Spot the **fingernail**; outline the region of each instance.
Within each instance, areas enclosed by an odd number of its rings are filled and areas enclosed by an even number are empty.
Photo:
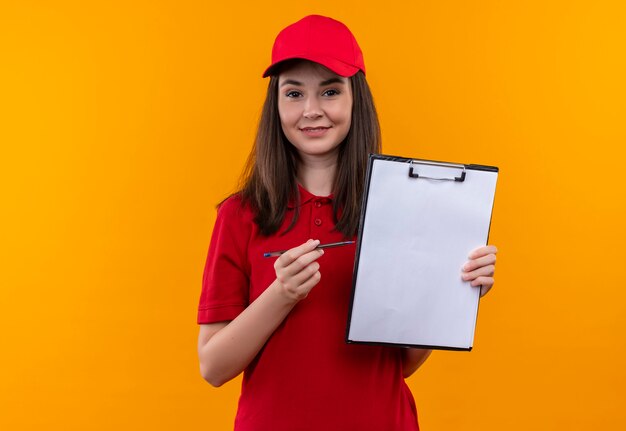
[[[315,245],[319,245],[320,244],[320,240],[314,240]]]

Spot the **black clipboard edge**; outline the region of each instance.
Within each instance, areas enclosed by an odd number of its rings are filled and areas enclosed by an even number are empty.
[[[494,172],[499,172],[499,168],[495,166],[475,164],[467,164],[455,162],[424,159],[410,158],[390,155],[378,154],[370,154],[369,159],[369,163],[372,163],[374,159],[389,161],[393,161],[409,163],[412,161],[415,163],[419,163],[421,161],[426,162],[430,162],[448,164],[452,164],[463,165],[466,169],[487,171]],[[367,177],[368,182],[370,177]]]
[[[470,352],[473,348],[471,345],[469,348],[457,347],[444,346],[424,345],[417,345],[398,343],[376,342],[369,342],[361,341],[347,340],[346,343],[349,344],[370,345],[373,346],[384,346],[402,348],[409,348],[430,349],[454,351],[465,351]]]
[[[497,194],[497,180],[494,189],[494,195],[490,217],[488,230],[487,232],[487,236],[485,245],[489,245],[489,238],[491,231],[491,227],[493,219],[493,211],[495,207],[495,201]],[[476,329],[478,322],[478,315],[480,307],[482,292],[482,286],[481,284],[480,291],[479,299],[478,301],[476,313],[476,318],[474,326]],[[496,173],[500,173],[499,172],[496,167]]]
[[[434,160],[418,159],[382,154],[370,154],[368,158],[368,162],[365,179],[364,197],[362,201],[361,215],[359,219],[359,227],[357,235],[356,256],[353,269],[352,288],[349,304],[345,337],[346,344],[358,344],[396,347],[432,349],[456,351],[472,351],[472,346],[465,348],[461,348],[446,346],[415,345],[394,343],[355,341],[349,338],[351,319],[356,287],[360,250],[362,240],[364,221],[367,205],[367,200],[369,196],[370,179],[374,161],[379,160],[403,162],[407,163],[423,161],[439,163],[453,163],[465,166],[466,169],[486,171],[498,173],[500,169],[495,166],[472,164],[466,164],[451,162],[446,162]],[[493,217],[493,209],[495,205],[495,189],[494,191],[494,198],[487,237],[487,245],[489,238],[489,234]],[[478,312],[480,305],[480,295],[479,297],[476,315],[475,328],[477,324]]]
[[[370,154],[368,160],[365,178],[365,184],[359,221],[359,226],[357,236],[356,251],[353,269],[352,283],[352,287],[348,311],[345,339],[345,343],[353,343],[349,338],[349,334],[354,300],[356,287],[356,281],[358,270],[360,251],[362,240],[364,220],[367,206],[367,201],[369,194],[370,182],[373,164],[374,160],[379,159],[384,159],[389,156],[375,154]]]

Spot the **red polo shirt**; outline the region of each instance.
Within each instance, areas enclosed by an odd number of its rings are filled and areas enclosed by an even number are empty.
[[[352,281],[355,245],[327,249],[319,259],[321,279],[305,299],[298,303],[270,338],[259,354],[245,370],[235,425],[236,431],[355,430],[418,430],[417,417],[413,398],[402,376],[402,352],[400,348],[346,344],[344,340]],[[319,239],[322,243],[337,242],[345,239],[334,227],[332,212],[332,196],[322,197],[314,196],[299,185],[301,199],[299,220],[287,233],[294,209],[293,204],[289,206],[284,222],[277,234],[268,237],[262,236],[253,220],[254,215],[250,208],[242,206],[240,196],[230,197],[220,206],[210,245],[205,268],[197,322],[201,324],[232,320],[263,292],[275,279],[274,258],[264,258],[262,253],[295,247],[310,239]]]

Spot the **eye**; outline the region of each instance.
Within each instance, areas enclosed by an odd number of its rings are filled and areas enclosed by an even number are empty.
[[[328,96],[335,96],[340,94],[340,91],[339,91],[335,89],[329,89],[325,91],[324,91],[323,95]]]
[[[301,96],[302,95],[301,92],[293,90],[292,90],[285,93],[286,97],[292,98],[296,98]]]

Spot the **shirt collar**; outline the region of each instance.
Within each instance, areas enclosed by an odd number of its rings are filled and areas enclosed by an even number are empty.
[[[311,201],[316,200],[333,200],[333,194],[328,195],[323,197],[314,195],[307,190],[298,183],[297,184],[298,190],[300,198],[300,202],[299,207]],[[288,209],[295,209],[297,200],[295,197],[291,197],[289,200],[287,205]]]

